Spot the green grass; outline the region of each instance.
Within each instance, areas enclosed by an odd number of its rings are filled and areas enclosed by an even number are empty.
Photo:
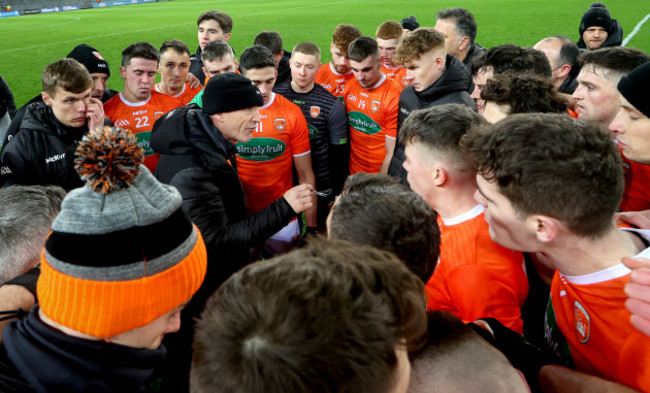
[[[332,30],[339,23],[356,24],[366,35],[372,35],[379,24],[390,19],[400,20],[413,13],[422,26],[433,26],[437,9],[461,5],[472,11],[479,25],[477,42],[487,47],[509,42],[523,46],[532,45],[545,36],[563,34],[576,40],[580,17],[593,0],[542,0],[534,2],[519,0],[468,0],[461,2],[434,0],[396,1],[380,0],[306,0],[302,1],[240,0],[178,0],[174,1],[35,15],[0,19],[0,36],[4,38],[1,50],[0,72],[13,90],[18,107],[40,92],[40,73],[46,65],[68,53],[76,45],[84,43],[94,46],[105,56],[111,67],[110,88],[121,90],[123,85],[119,75],[120,53],[128,44],[139,41],[149,41],[158,46],[166,39],[183,39],[193,52],[197,45],[196,30],[196,18],[203,11],[217,7],[234,18],[234,29],[230,43],[238,54],[251,44],[254,37],[261,30],[278,30],[284,38],[285,48],[290,50],[295,43],[307,40],[315,42],[324,50],[323,61],[329,61],[330,55],[328,50]],[[646,0],[610,0],[606,3],[612,15],[620,21],[627,36],[638,22],[650,12],[650,3]],[[628,44],[650,53],[650,21]]]

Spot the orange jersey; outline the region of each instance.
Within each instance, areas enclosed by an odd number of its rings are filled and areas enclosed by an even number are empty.
[[[155,121],[166,113],[175,108],[182,106],[178,100],[174,98],[152,90],[151,97],[146,101],[137,103],[133,103],[126,101],[121,93],[112,98],[103,105],[105,116],[109,118],[113,122],[114,126],[130,130],[135,134],[138,140],[138,144],[144,148],[145,152],[145,158],[144,163],[153,174],[159,158],[159,153],[154,152],[149,143],[152,129]]]
[[[381,70],[388,78],[394,81],[403,88],[410,85],[410,82],[406,78],[406,68],[402,67],[397,67],[391,68],[385,65],[382,65]]]
[[[315,82],[322,86],[335,96],[338,97],[343,97],[346,85],[349,81],[355,79],[351,70],[346,74],[341,74],[336,71],[333,64],[331,62],[322,65],[315,78]]]
[[[625,186],[623,195],[620,206],[621,211],[638,211],[650,209],[650,165],[643,164],[627,159],[623,154],[621,149],[619,148],[624,167],[625,181]]]
[[[345,101],[350,129],[351,149],[349,167],[351,175],[358,172],[378,173],[386,155],[385,143],[386,137],[396,139],[398,106],[401,88],[394,82],[383,76],[377,84],[369,89],[362,88],[356,79],[346,86]]]
[[[197,93],[201,91],[203,87],[201,86],[195,88],[191,88],[186,81],[183,87],[183,90],[179,93],[175,95],[169,95],[172,97],[177,99],[181,104],[181,106],[187,105],[196,95]],[[163,94],[160,90],[159,83],[154,86],[156,92]]]
[[[630,270],[621,263],[605,270],[582,276],[568,277],[556,271],[551,286],[551,295],[546,317],[546,338],[552,351],[564,360],[566,364],[586,373],[597,375],[645,391],[650,387],[650,338],[635,329],[630,322],[631,313],[624,307],[627,296],[624,292],[624,286],[629,282]]]
[[[495,318],[511,329],[521,334],[524,330],[520,311],[527,296],[529,287],[522,253],[507,249],[492,241],[488,232],[489,226],[484,218],[484,207],[479,205],[472,210],[457,217],[445,220],[438,217],[441,234],[441,246],[439,262],[434,273],[426,285],[428,309],[447,311],[468,322],[487,317]]]
[[[237,143],[237,167],[240,180],[244,190],[249,215],[255,214],[269,205],[293,187],[292,169],[293,165],[293,157],[299,157],[310,153],[310,146],[307,123],[299,107],[280,95],[273,93],[269,103],[259,108],[261,119],[251,140],[245,143]]]

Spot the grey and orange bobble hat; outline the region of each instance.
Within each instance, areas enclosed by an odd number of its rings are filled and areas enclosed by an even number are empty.
[[[37,284],[37,290],[41,311],[52,320],[73,330],[100,338],[106,338],[146,325],[169,312],[191,298],[201,285],[206,274],[207,260],[205,245],[199,232],[181,208],[182,198],[174,187],[159,183],[143,164],[143,150],[129,131],[105,126],[91,131],[80,142],[76,153],[75,168],[87,185],[69,192],[63,201],[61,211],[53,222],[52,229],[41,258],[41,274]]]

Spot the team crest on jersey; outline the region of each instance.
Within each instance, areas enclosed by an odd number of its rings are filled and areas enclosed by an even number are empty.
[[[576,331],[577,336],[579,341],[584,344],[589,340],[591,331],[590,324],[590,317],[586,309],[576,300],[574,308],[574,316]]]
[[[276,118],[274,122],[275,129],[279,132],[283,132],[286,128],[286,119],[284,118]]]
[[[310,109],[310,114],[313,118],[317,118],[320,113],[320,107],[316,106],[311,106]]]
[[[164,115],[164,112],[160,111],[156,111],[155,113],[154,111],[154,119],[156,119],[156,120]]]
[[[371,112],[374,113],[378,112],[380,107],[381,103],[382,102],[374,100],[372,101],[371,102]]]

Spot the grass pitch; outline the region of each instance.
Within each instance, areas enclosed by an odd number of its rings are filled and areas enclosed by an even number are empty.
[[[519,0],[468,0],[461,2],[438,0],[390,1],[386,0],[250,0],[246,1],[236,0],[178,0],[174,1],[24,16],[0,19],[0,35],[5,40],[0,52],[0,74],[6,79],[14,94],[17,107],[22,105],[41,90],[40,73],[46,65],[67,54],[74,46],[83,43],[96,47],[108,61],[112,72],[108,87],[120,91],[124,84],[119,75],[120,53],[128,44],[139,41],[150,41],[157,47],[166,39],[180,39],[185,41],[193,53],[197,46],[196,19],[201,12],[216,8],[231,15],[235,23],[230,43],[238,54],[251,44],[256,34],[262,30],[279,30],[284,40],[284,47],[289,50],[299,41],[313,41],[323,49],[323,63],[330,60],[329,45],[333,28],[340,23],[356,24],[364,34],[373,36],[377,26],[388,19],[399,20],[411,14],[415,15],[421,26],[434,26],[436,10],[447,7],[462,6],[472,11],[478,23],[477,42],[486,47],[507,43],[525,46],[533,45],[541,38],[556,34],[563,34],[575,40],[578,36],[578,27],[582,15],[592,2],[591,0],[546,0],[534,2]],[[606,2],[612,17],[620,20],[626,37],[650,11],[649,0],[610,0]],[[650,20],[627,44],[650,53]]]

